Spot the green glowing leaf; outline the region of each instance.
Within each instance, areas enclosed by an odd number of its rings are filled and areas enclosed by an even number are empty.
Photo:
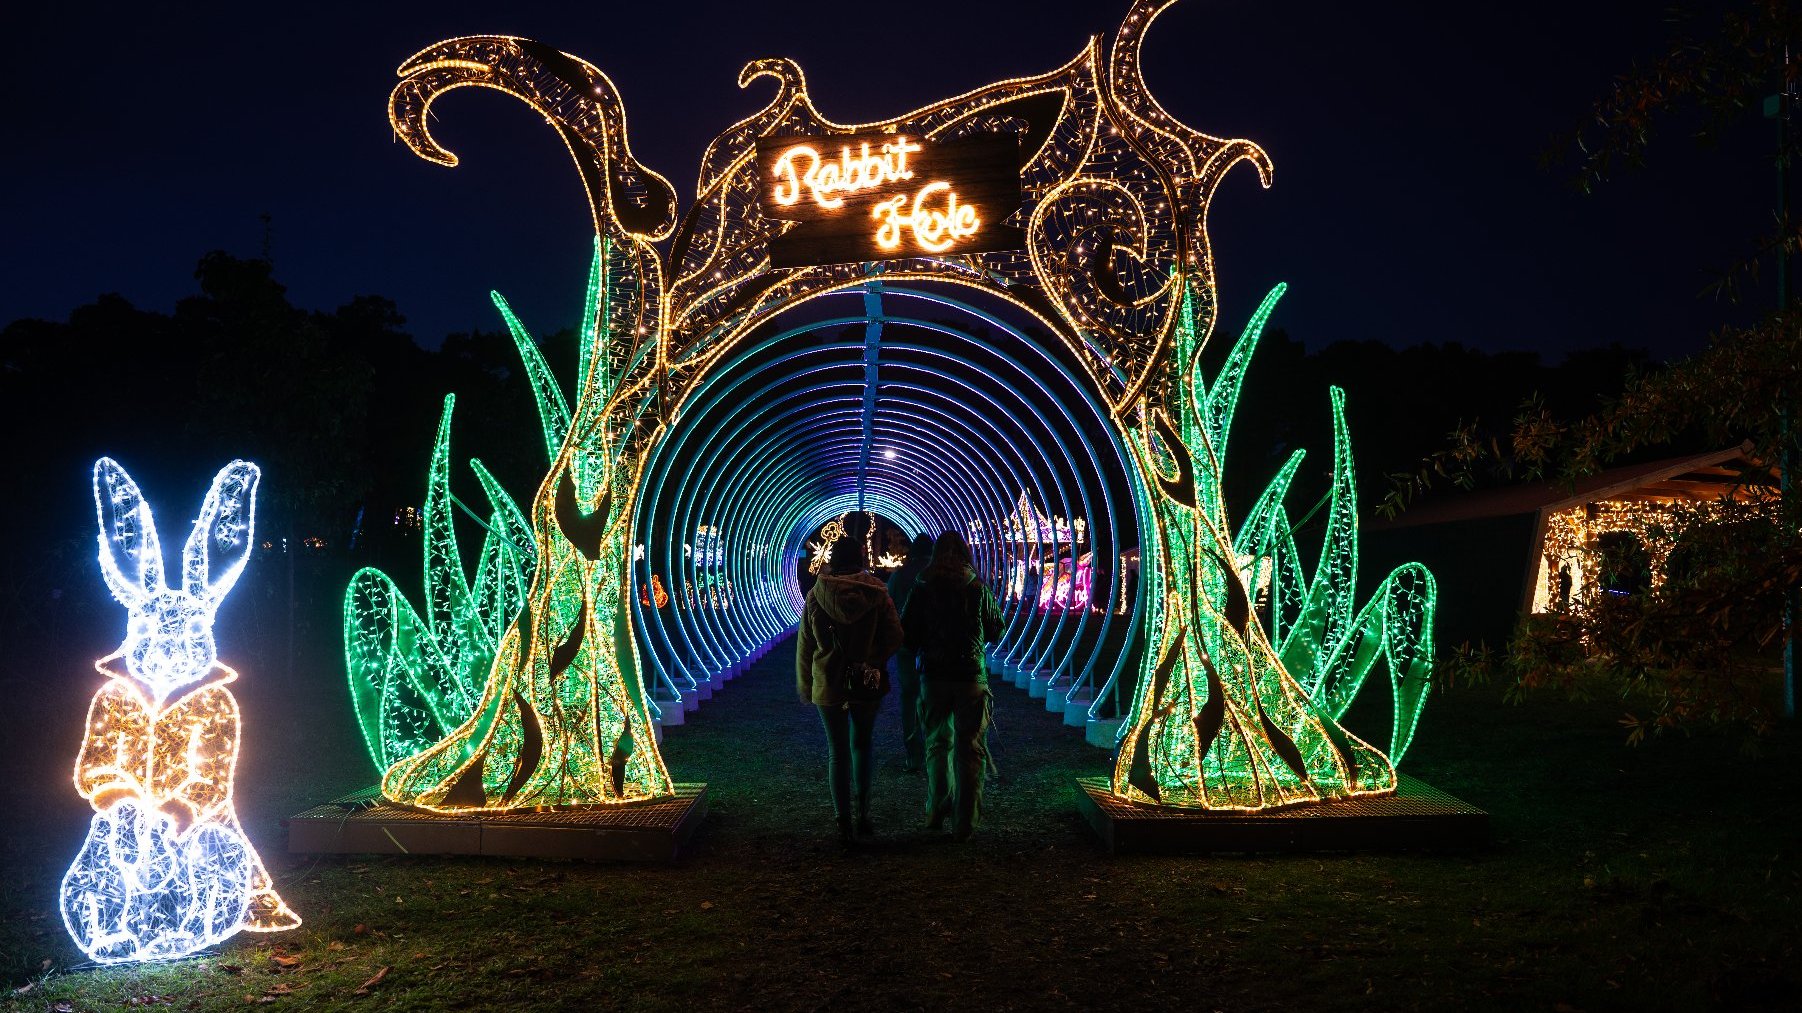
[[[1292,481],[1305,455],[1305,450],[1297,449],[1255,503],[1234,544],[1235,555],[1246,572],[1249,593],[1264,601],[1267,616],[1266,633],[1272,643],[1281,643],[1284,631],[1292,626],[1305,602],[1305,584],[1299,556],[1283,502]]]
[[[547,456],[554,460],[570,428],[570,412],[562,391],[532,337],[511,309],[504,297],[497,292],[490,292],[491,299],[503,318],[520,354],[539,412]]]
[[[1204,386],[1200,375],[1198,358],[1194,367],[1194,390],[1203,398],[1199,411],[1207,437],[1220,468],[1224,470],[1231,424],[1236,412],[1245,374],[1267,321],[1286,290],[1286,284],[1279,283],[1265,296],[1223,364],[1222,369],[1211,385]]]
[[[437,643],[390,578],[372,567],[357,571],[347,589],[344,607],[345,638],[351,695],[366,745],[377,767],[384,769],[431,746],[466,716],[473,702],[464,695],[464,687],[455,679],[455,669],[440,652]]]
[[[1429,571],[1415,562],[1399,567],[1386,578],[1323,663],[1317,698],[1336,721],[1350,708],[1371,669],[1380,658],[1388,668],[1393,706],[1390,758],[1398,764],[1411,741],[1429,687],[1432,665],[1432,632],[1437,584]]]
[[[463,704],[472,704],[494,650],[485,630],[474,620],[475,610],[457,543],[449,476],[450,427],[456,397],[447,394],[434,443],[428,477],[427,495],[422,512],[424,570],[428,627],[432,639],[448,665]]]
[[[594,251],[578,333],[578,378],[580,394],[578,400],[589,398],[605,401],[610,395],[612,378],[608,375],[609,363],[605,352],[608,342],[608,301],[606,297],[606,257],[608,244],[604,237],[596,236],[594,243]]]
[[[1331,389],[1335,450],[1330,502],[1320,557],[1300,616],[1282,641],[1281,655],[1285,667],[1311,694],[1319,692],[1323,661],[1350,627],[1354,602],[1357,554],[1356,492],[1349,437],[1343,414],[1344,392],[1336,387]]]
[[[507,626],[519,611],[534,568],[534,553],[529,525],[513,500],[479,461],[471,458],[470,464],[484,490],[492,509],[471,598],[486,639],[487,655],[491,658]]]

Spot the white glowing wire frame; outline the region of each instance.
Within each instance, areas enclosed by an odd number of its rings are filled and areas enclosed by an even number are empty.
[[[102,964],[181,957],[242,931],[276,931],[296,927],[301,921],[283,902],[240,826],[232,804],[232,782],[240,734],[239,709],[227,686],[238,673],[218,663],[212,629],[217,606],[241,574],[253,542],[255,492],[261,474],[254,464],[236,460],[217,473],[183,551],[181,589],[167,587],[153,514],[130,476],[116,462],[102,457],[94,467],[94,488],[99,524],[99,559],[104,581],[128,613],[126,638],[118,651],[95,664],[109,678],[91,702],[73,783],[94,809],[86,841],[62,881],[59,905],[66,929],[85,954]]]

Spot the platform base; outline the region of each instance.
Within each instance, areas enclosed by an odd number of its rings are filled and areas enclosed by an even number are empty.
[[[1093,702],[1090,691],[1085,688],[1064,700],[1062,708],[1062,721],[1065,726],[1075,728],[1084,728],[1088,719],[1088,712]]]
[[[1123,719],[1119,718],[1087,718],[1085,713],[1084,727],[1086,743],[1097,748],[1112,751],[1116,745]]]
[[[706,815],[706,784],[678,784],[673,799],[563,811],[484,814],[443,814],[392,804],[374,787],[313,807],[285,821],[290,853],[450,855],[476,855],[642,862],[673,861]]]
[[[1489,814],[1405,775],[1400,775],[1397,792],[1385,796],[1365,797],[1254,812],[1192,810],[1138,805],[1113,796],[1106,777],[1077,778],[1079,810],[1111,854],[1147,853],[1282,852],[1438,850],[1468,850],[1486,846],[1489,838]]]

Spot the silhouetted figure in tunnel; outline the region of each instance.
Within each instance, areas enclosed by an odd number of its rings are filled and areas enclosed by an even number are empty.
[[[867,837],[875,832],[868,815],[873,773],[872,741],[876,714],[890,685],[885,664],[903,638],[898,614],[883,581],[869,572],[865,536],[869,524],[866,515],[854,511],[844,519],[845,535],[832,546],[831,562],[807,596],[797,637],[797,690],[802,702],[817,706],[829,740],[828,774],[841,844],[853,844],[853,831]],[[853,815],[852,781],[856,789]]]
[[[1041,562],[1037,545],[1033,544],[1025,561],[1022,598],[1026,608],[1037,609],[1040,605],[1041,587],[1042,583]]]
[[[947,530],[936,540],[933,559],[909,597],[903,621],[905,632],[904,651],[915,655],[923,681],[921,715],[924,728],[928,829],[943,829],[945,818],[951,817],[954,837],[966,841],[980,820],[980,797],[987,758],[986,737],[991,705],[983,645],[997,641],[1002,631],[1002,615],[992,591],[975,577],[969,547],[960,533]]]
[[[924,761],[924,739],[920,718],[921,688],[919,672],[915,657],[911,652],[903,651],[896,655],[896,673],[900,691],[900,713],[905,754],[904,769],[911,772],[922,768]],[[889,578],[888,590],[897,610],[903,614],[916,582],[933,559],[933,542],[929,536],[923,533],[915,537],[903,563]]]

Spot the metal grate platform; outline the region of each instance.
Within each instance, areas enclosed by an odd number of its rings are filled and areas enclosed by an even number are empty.
[[[1134,804],[1114,795],[1107,777],[1077,778],[1079,810],[1110,853],[1167,853],[1473,849],[1488,844],[1488,813],[1406,775],[1399,775],[1398,790],[1391,794],[1249,812],[1188,809]]]
[[[377,788],[363,789],[311,808],[284,821],[290,853],[327,853],[472,855],[581,859],[593,861],[673,861],[706,815],[706,784],[677,784],[675,797],[613,806],[484,814],[446,814],[397,805],[384,799]]]

